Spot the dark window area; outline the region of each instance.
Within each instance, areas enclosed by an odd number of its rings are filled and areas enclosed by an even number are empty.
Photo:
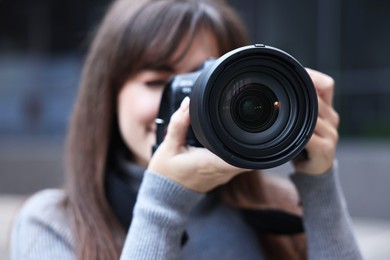
[[[85,53],[90,40],[91,32],[105,11],[108,1],[61,1],[39,0],[35,1],[19,0],[0,1],[0,108],[2,112],[0,116],[0,135],[63,135],[66,130],[68,119],[74,99]]]
[[[304,65],[330,74],[336,81],[336,90],[335,105],[340,114],[342,123],[340,129],[342,136],[353,137],[390,137],[390,89],[389,85],[390,71],[390,35],[387,30],[390,25],[390,2],[383,0],[304,0],[292,1],[270,0],[230,0],[246,23],[253,43],[262,43],[280,48],[293,55]],[[64,135],[76,91],[84,57],[92,32],[111,1],[105,0],[54,1],[46,0],[29,1],[25,0],[0,0],[0,110],[0,135]]]

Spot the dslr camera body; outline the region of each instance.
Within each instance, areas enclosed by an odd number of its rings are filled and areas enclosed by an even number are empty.
[[[279,49],[261,44],[257,44],[239,48],[229,52],[217,59],[206,61],[198,71],[174,76],[167,85],[163,93],[156,122],[157,126],[157,139],[154,151],[163,140],[171,115],[178,109],[184,97],[190,96],[190,111],[191,125],[187,137],[187,144],[192,146],[205,147],[230,164],[238,167],[250,169],[263,169],[275,167],[301,155],[314,130],[318,113],[317,95],[312,81],[306,70],[297,60],[287,53]]]

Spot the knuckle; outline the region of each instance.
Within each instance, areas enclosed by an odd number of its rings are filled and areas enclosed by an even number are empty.
[[[335,82],[334,78],[326,74],[324,74],[326,78],[326,79],[325,83],[328,87],[333,89],[335,84]]]
[[[336,111],[332,110],[334,111],[333,118],[335,119],[333,119],[335,127],[338,127],[340,123],[340,117],[339,115]]]
[[[335,144],[333,140],[327,139],[328,140],[324,141],[322,146],[321,147],[321,153],[325,155],[329,154],[333,154],[335,149]]]
[[[333,130],[332,137],[334,138],[332,138],[335,143],[337,143],[339,139],[339,134],[337,130],[333,128]]]

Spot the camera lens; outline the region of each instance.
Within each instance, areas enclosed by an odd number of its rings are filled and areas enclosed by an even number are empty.
[[[275,105],[277,101],[275,96],[269,88],[258,84],[253,84],[244,86],[244,90],[237,93],[231,103],[232,118],[237,125],[242,129],[249,132],[258,132],[266,130],[274,123],[278,113],[278,109]]]
[[[250,68],[246,65],[245,69],[240,69],[238,73],[230,72],[231,77],[230,80],[225,78],[226,81],[222,80],[219,89],[214,87],[215,93],[217,110],[214,111],[215,119],[211,123],[218,128],[222,127],[219,133],[223,140],[231,140],[230,144],[235,143],[240,147],[244,144],[248,144],[253,145],[266,143],[272,140],[277,136],[281,134],[286,127],[291,110],[290,105],[294,98],[285,91],[283,85],[288,83],[286,82],[280,83],[266,73],[263,73],[260,69]],[[283,111],[280,111],[280,104],[283,104]]]
[[[229,163],[242,168],[255,169],[271,168],[282,164],[294,158],[301,152],[313,133],[318,113],[317,95],[312,80],[303,66],[290,55],[276,48],[260,45],[243,47],[229,52],[204,68],[195,82],[191,96],[190,111],[192,129],[196,137],[202,145]]]

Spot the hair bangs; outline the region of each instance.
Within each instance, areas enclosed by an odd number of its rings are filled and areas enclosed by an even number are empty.
[[[142,9],[134,20],[132,31],[128,34],[129,36],[128,40],[133,48],[127,48],[133,52],[133,58],[131,62],[135,72],[147,68],[161,67],[170,63],[173,55],[185,37],[188,33],[192,26],[193,12],[189,5],[184,4],[176,5],[170,5],[163,1],[159,1],[150,4]]]
[[[142,8],[134,19],[127,38],[128,44],[132,47],[127,49],[132,51],[131,56],[133,58],[128,60],[129,65],[132,69],[127,70],[135,73],[140,70],[147,68],[152,68],[167,67],[181,59],[187,52],[196,33],[203,28],[209,30],[216,35],[221,55],[227,50],[233,49],[226,46],[228,40],[231,40],[226,29],[226,24],[223,18],[219,15],[217,10],[214,10],[208,6],[196,1],[192,2],[184,2],[173,5],[166,1],[157,1]],[[172,60],[173,55],[180,45],[185,40],[185,47],[176,60]]]

